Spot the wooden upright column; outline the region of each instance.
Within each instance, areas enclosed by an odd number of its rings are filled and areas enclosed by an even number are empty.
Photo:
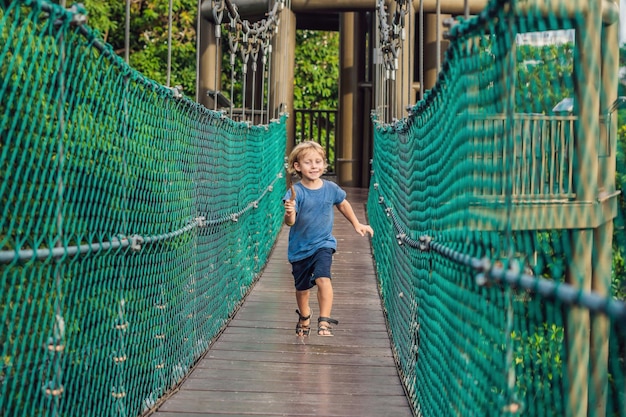
[[[289,115],[286,126],[287,132],[287,152],[290,152],[294,144],[295,129],[294,98],[293,100],[294,90],[295,52],[296,34],[296,16],[291,10],[285,7],[279,12],[279,18],[278,33],[272,38],[272,56],[270,62],[269,105],[270,118],[274,119],[279,118],[281,114],[286,113]]]
[[[395,95],[395,109],[394,114],[396,118],[403,118],[407,116],[406,107],[416,102],[415,90],[413,89],[415,65],[415,42],[416,24],[415,13],[412,3],[408,3],[408,12],[405,17],[404,36],[400,52],[399,61],[399,67],[397,71],[395,86],[396,90]]]
[[[615,188],[617,125],[617,112],[609,113],[613,104],[617,100],[619,60],[619,27],[617,19],[611,22],[604,21],[601,32],[601,76],[599,108],[600,132],[598,187],[600,199],[606,198],[611,199],[610,208],[617,212],[617,195]],[[588,415],[606,416],[608,391],[609,321],[605,316],[598,315],[591,318],[590,364],[591,382],[589,389],[590,410]],[[594,230],[592,264],[592,290],[606,297],[611,295],[612,237],[614,229],[613,215],[609,214],[609,219]],[[619,1],[612,1],[616,10],[619,11]]]
[[[215,35],[216,25],[204,18],[201,18],[199,24],[200,31],[199,35],[198,76],[198,82],[195,100],[211,110],[216,108],[213,97],[208,96],[208,91],[219,91],[221,88],[221,81],[220,77],[221,69],[221,51],[217,46],[217,39]]]
[[[577,201],[581,204],[596,205],[598,195],[598,156],[599,118],[600,110],[599,101],[601,77],[600,71],[601,55],[601,0],[589,2],[589,11],[582,26],[576,30],[575,44],[578,51],[579,65],[574,69],[575,83],[575,112],[579,118],[576,130],[574,164],[574,181]],[[589,404],[590,319],[589,310],[579,307],[572,307],[568,313],[566,331],[568,358],[567,368],[571,383],[567,394],[568,402],[567,416],[587,417]],[[573,286],[585,291],[591,291],[592,273],[592,255],[595,230],[589,226],[591,219],[581,219],[581,225],[579,229],[570,230],[572,258],[567,271],[567,282]]]
[[[444,28],[442,22],[446,19],[452,16],[440,13],[440,19],[437,18],[437,14],[430,13],[424,15],[424,91],[430,90],[435,86],[442,63],[445,52],[449,44],[448,40],[443,38]]]
[[[365,25],[360,21],[358,13],[352,12],[341,13],[340,22],[340,58],[338,134],[336,141],[336,164],[338,183],[343,186],[354,187],[361,187],[362,139],[362,125],[357,118],[359,106],[359,80],[362,79],[364,65],[363,61],[364,53],[359,53],[361,44],[365,38]]]

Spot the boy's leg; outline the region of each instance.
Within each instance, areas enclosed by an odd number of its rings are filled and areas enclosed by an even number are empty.
[[[318,287],[317,296],[320,310],[319,317],[331,317],[331,314],[334,294],[331,279],[322,277],[315,280]],[[322,330],[319,335],[332,335],[332,330]],[[329,326],[331,324],[323,321],[318,324]]]
[[[310,315],[311,313],[309,302],[310,290],[296,290],[296,299],[299,311],[301,315],[305,317]],[[305,322],[301,324],[309,324]]]
[[[310,332],[311,318],[311,312],[309,304],[309,298],[310,290],[296,290],[296,299],[298,307],[296,311],[299,315],[298,322],[296,328],[296,334],[299,336],[308,336]]]

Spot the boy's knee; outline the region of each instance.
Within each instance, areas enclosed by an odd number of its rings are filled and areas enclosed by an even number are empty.
[[[331,279],[325,277],[315,278],[315,282],[318,287],[323,287],[330,286],[331,284]]]

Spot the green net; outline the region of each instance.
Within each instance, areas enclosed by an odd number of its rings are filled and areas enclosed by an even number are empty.
[[[226,323],[265,264],[281,225],[286,124],[284,118],[263,127],[236,123],[189,100],[176,91],[157,84],[126,66],[90,29],[80,25],[80,15],[45,2],[0,2],[0,267],[2,287],[0,294],[0,416],[134,416],[151,407],[180,381]]]
[[[400,371],[417,416],[626,416],[626,306],[614,297],[623,292],[624,276],[617,267],[623,254],[623,229],[613,225],[621,202],[615,181],[618,60],[617,4],[607,1],[535,1],[493,1],[481,14],[468,20],[458,19],[449,32],[450,43],[436,86],[412,108],[408,118],[387,125],[375,120],[373,172],[368,203],[369,219],[376,231],[373,246],[385,308]]]

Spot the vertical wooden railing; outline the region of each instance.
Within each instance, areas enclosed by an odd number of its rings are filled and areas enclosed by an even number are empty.
[[[509,193],[515,202],[545,202],[559,200],[573,200],[576,196],[573,186],[573,142],[575,116],[552,116],[519,114],[514,116],[511,143],[508,147],[505,143],[505,115],[486,116],[482,115],[472,119],[472,132],[482,132],[472,137],[474,151],[472,156],[480,172],[476,172],[477,186],[476,193],[484,197],[500,199]],[[507,176],[501,176],[502,168],[506,168]]]
[[[336,172],[336,159],[335,155],[337,120],[337,110],[321,109],[295,109],[295,132],[294,136],[296,144],[307,140],[311,140],[316,142],[323,146],[326,152],[328,161],[328,173],[332,174]]]

